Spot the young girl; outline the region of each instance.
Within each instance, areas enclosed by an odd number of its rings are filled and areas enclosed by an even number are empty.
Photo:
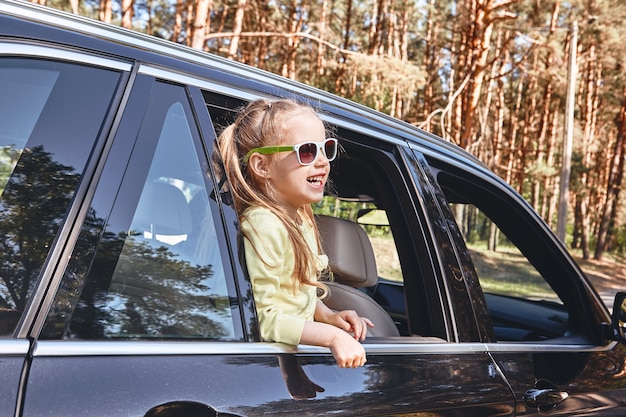
[[[261,336],[264,340],[296,345],[300,343],[330,348],[338,365],[351,368],[364,365],[366,358],[364,349],[358,340],[364,340],[371,321],[350,310],[335,312],[324,305],[317,296],[318,288],[325,296],[327,288],[317,280],[321,271],[328,267],[328,258],[320,253],[319,235],[310,204],[322,200],[330,169],[330,163],[337,154],[337,139],[327,138],[325,126],[312,108],[287,100],[256,100],[243,109],[235,122],[224,130],[218,139],[223,165],[238,214],[244,241],[246,263],[252,285],[259,321]]]

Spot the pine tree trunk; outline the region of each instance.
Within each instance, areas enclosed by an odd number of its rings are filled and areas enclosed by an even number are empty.
[[[210,17],[209,13],[212,0],[196,0],[195,11],[191,44],[191,47],[198,49],[203,50],[205,45],[205,39],[210,21]]]
[[[624,174],[624,161],[626,146],[626,87],[622,94],[622,109],[618,121],[618,132],[614,147],[613,156],[607,184],[607,200],[603,207],[594,255],[594,260],[601,260],[604,253],[607,249],[609,243],[612,230],[611,225],[615,224],[615,220],[621,187]]]
[[[133,6],[134,8],[134,0],[122,0],[121,5],[121,14],[122,12],[121,21],[121,26],[128,29],[132,29],[132,21],[134,13]]]
[[[100,0],[99,7],[99,19],[104,22],[109,23],[111,23],[112,15],[112,0]]]

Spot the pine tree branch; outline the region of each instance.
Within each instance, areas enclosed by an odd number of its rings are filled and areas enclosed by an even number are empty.
[[[239,33],[231,32],[222,32],[220,33],[212,33],[205,35],[205,41],[210,39],[240,37],[275,37],[288,38],[297,37],[309,39],[326,46],[334,50],[343,54],[360,55],[364,55],[361,53],[345,49],[333,44],[318,37],[305,32],[288,33],[280,32],[243,32]]]

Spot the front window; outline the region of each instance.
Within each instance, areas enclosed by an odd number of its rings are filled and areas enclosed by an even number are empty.
[[[438,172],[437,178],[467,247],[485,298],[497,341],[540,341],[568,336],[583,331],[585,306],[580,297],[580,279],[550,236],[549,232],[541,227],[540,223],[523,204],[514,199],[504,190],[486,183],[466,173],[459,175],[444,169]]]

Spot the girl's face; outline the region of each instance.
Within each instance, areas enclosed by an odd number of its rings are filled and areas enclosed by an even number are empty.
[[[323,197],[325,185],[330,171],[330,164],[323,152],[318,151],[316,160],[310,165],[304,166],[300,165],[294,151],[272,154],[267,166],[268,174],[267,179],[274,191],[279,204],[295,217],[298,209],[308,204],[320,201]],[[321,142],[325,140],[326,131],[323,124],[316,114],[306,109],[286,119],[283,134],[283,139],[279,145],[294,145],[308,141]]]

